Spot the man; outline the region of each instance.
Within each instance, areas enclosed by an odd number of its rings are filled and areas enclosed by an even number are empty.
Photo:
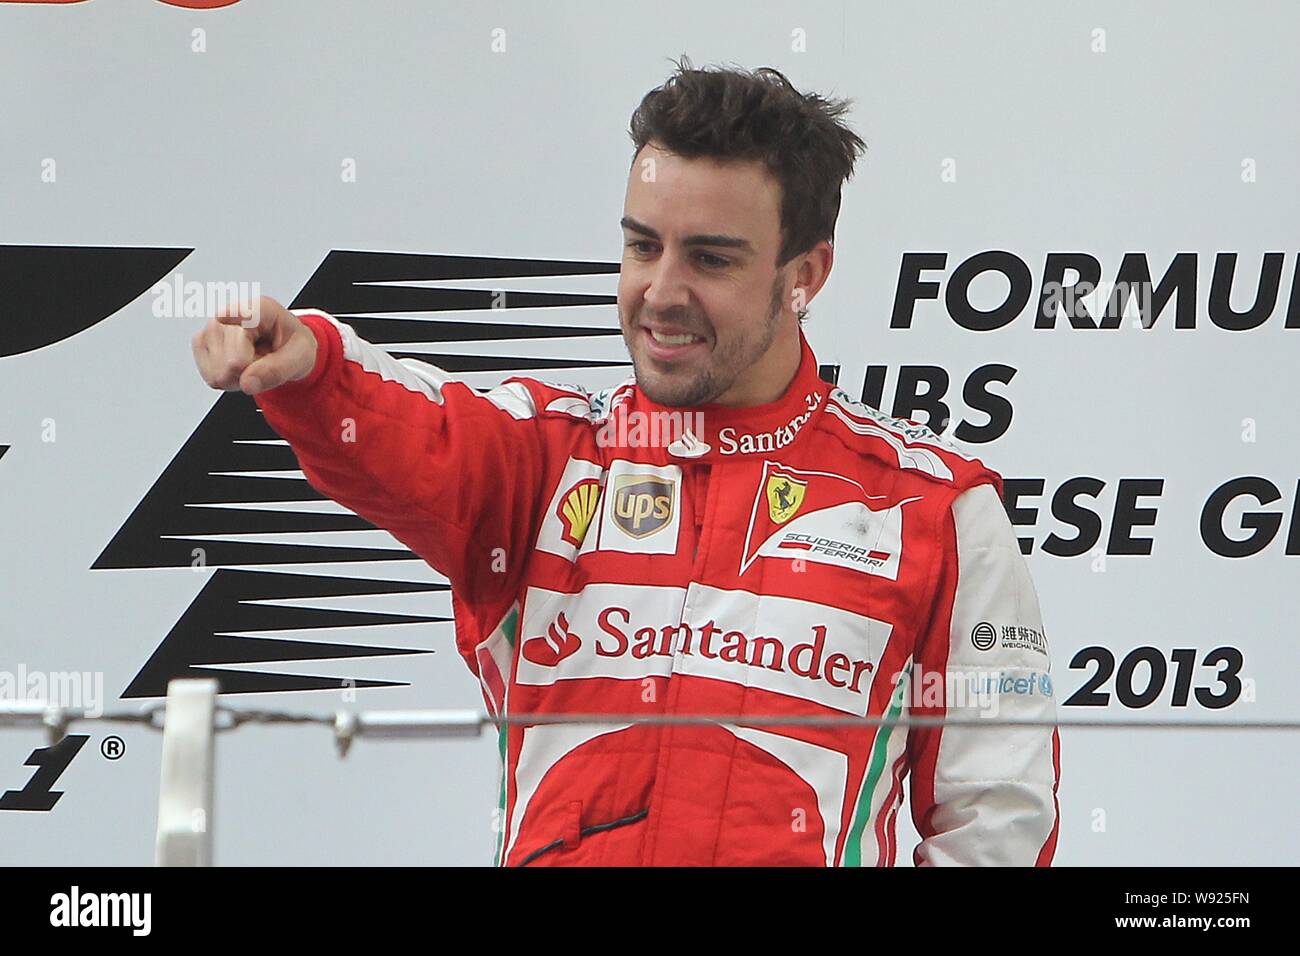
[[[631,121],[635,150],[622,219],[624,249],[617,308],[635,379],[597,394],[515,378],[483,395],[435,367],[389,356],[328,315],[262,300],[256,322],[219,316],[194,339],[197,362],[210,386],[255,394],[269,424],[291,444],[311,485],[391,533],[452,581],[457,643],[494,715],[609,714],[607,722],[556,721],[503,725],[500,862],[507,865],[706,864],[892,865],[895,816],[909,771],[918,864],[1050,864],[1056,841],[1058,740],[1053,726],[979,727],[978,716],[1055,721],[1038,601],[1001,500],[1001,476],[918,424],[886,417],[822,381],[799,321],[830,273],[840,190],[864,144],[837,120],[848,105],[798,93],[780,73],[683,68],[644,99]],[[906,714],[950,718],[943,727],[863,723]],[[638,718],[725,714],[734,723],[676,723]]]

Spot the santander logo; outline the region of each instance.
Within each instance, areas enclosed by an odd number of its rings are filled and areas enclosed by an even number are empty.
[[[631,611],[627,607],[609,606],[600,611],[596,618],[600,633],[592,645],[592,652],[597,659],[672,659],[679,654],[721,663],[727,669],[739,666],[792,675],[799,680],[821,682],[854,695],[863,693],[864,676],[868,682],[875,669],[873,662],[828,649],[828,625],[821,623],[811,624],[807,640],[755,635],[727,628],[710,619],[696,626],[685,622],[654,627],[633,627]],[[584,642],[571,629],[566,613],[560,612],[544,634],[524,641],[521,655],[534,664],[551,669],[580,650]]]
[[[553,667],[579,650],[581,646],[581,639],[571,631],[565,614],[561,612],[550,626],[545,635],[526,640],[522,646],[521,653],[526,660],[540,666]]]
[[[892,622],[799,598],[782,597],[692,583],[689,587],[588,582],[577,594],[530,587],[523,602],[518,653],[510,679],[521,686],[544,687],[591,678],[640,682],[652,678],[717,681],[792,697],[849,714],[864,715],[874,685],[888,669],[881,667],[894,629]]]

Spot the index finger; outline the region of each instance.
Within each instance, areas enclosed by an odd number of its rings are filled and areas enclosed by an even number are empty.
[[[217,321],[225,325],[237,325],[247,329],[259,329],[262,312],[259,299],[251,303],[247,302],[234,303],[220,306],[213,317]]]

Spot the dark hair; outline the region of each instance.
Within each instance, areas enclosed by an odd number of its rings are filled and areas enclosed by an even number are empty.
[[[723,160],[760,160],[781,186],[781,246],[776,266],[782,266],[823,239],[833,243],[834,229],[840,208],[842,183],[851,177],[856,157],[866,149],[864,141],[838,120],[850,107],[852,100],[830,100],[813,93],[802,94],[776,69],[765,67],[750,71],[735,67],[694,69],[685,55],[676,63],[677,70],[663,85],[646,94],[632,116],[629,131],[635,146],[632,162],[649,141],[670,152],[688,158],[705,156]]]

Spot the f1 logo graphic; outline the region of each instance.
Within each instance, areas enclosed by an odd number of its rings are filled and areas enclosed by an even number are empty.
[[[89,735],[67,735],[52,747],[35,749],[23,765],[38,768],[22,790],[5,792],[0,798],[0,810],[41,811],[50,811],[63,795],[63,791],[52,791],[51,788],[87,741]]]

